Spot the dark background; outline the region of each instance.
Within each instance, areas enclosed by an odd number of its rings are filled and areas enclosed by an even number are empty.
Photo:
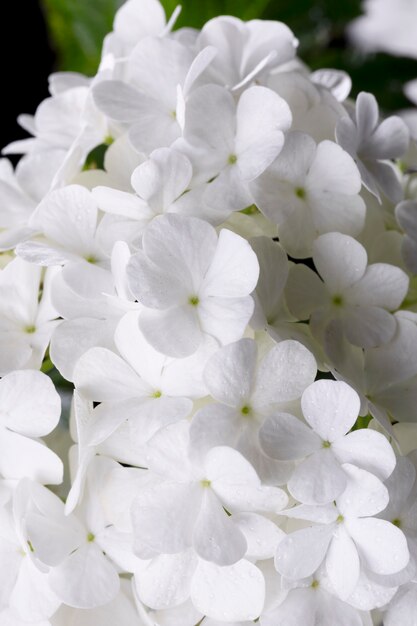
[[[2,67],[2,96],[0,146],[27,135],[16,123],[18,113],[34,113],[39,102],[48,95],[47,76],[55,69],[79,71],[92,76],[99,62],[102,39],[111,28],[114,13],[123,0],[12,0],[3,3],[0,36]],[[373,92],[387,113],[410,105],[401,92],[403,84],[417,76],[417,61],[383,54],[363,55],[351,46],[345,36],[346,25],[361,14],[361,0],[240,0],[182,0],[183,10],[177,25],[200,28],[208,19],[220,14],[233,14],[243,19],[264,18],[285,21],[300,41],[299,55],[313,69],[328,67],[344,69],[353,77],[353,96],[363,90]],[[179,0],[161,0],[169,17]]]
[[[16,119],[19,113],[33,113],[40,101],[48,96],[47,79],[54,66],[56,59],[55,54],[49,44],[45,22],[39,5],[36,0],[12,0],[2,4],[0,26],[0,45],[2,65],[2,100],[0,112],[1,125],[0,138],[0,145],[3,146],[12,141],[28,135],[18,126]]]

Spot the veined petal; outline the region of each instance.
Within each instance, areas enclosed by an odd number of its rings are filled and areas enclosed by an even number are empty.
[[[381,575],[388,575],[398,572],[407,566],[410,558],[406,539],[401,530],[389,522],[375,518],[364,518],[362,519],[352,519],[347,522],[347,529],[358,549],[359,553],[365,564],[371,571]]]
[[[229,517],[218,499],[214,493],[210,488],[205,488],[201,508],[195,524],[193,535],[193,546],[199,556],[205,560],[224,566],[232,565],[237,562],[245,555],[247,548],[247,543],[245,537],[238,526],[234,522],[233,517]]]
[[[285,536],[278,545],[275,557],[275,565],[277,570],[284,576],[292,580],[297,580],[308,577],[314,574],[324,560],[333,536],[334,528],[334,524],[314,526],[302,529]]]
[[[184,551],[192,545],[193,535],[196,520],[200,510],[203,493],[203,488],[196,484],[163,483],[143,490],[138,498],[133,502],[131,510],[134,532],[137,539],[137,545],[143,545],[148,549],[160,554],[164,553],[172,554]]]
[[[326,570],[331,583],[337,594],[343,600],[347,600],[355,588],[359,579],[360,569],[360,563],[358,553],[355,545],[343,526],[339,526],[332,539],[326,558]]]
[[[58,423],[61,411],[61,401],[50,378],[40,372],[32,370],[24,370],[9,373],[0,380],[0,402],[1,412],[6,415],[4,423],[9,429],[17,433],[31,437],[38,437],[46,435],[52,431]]]
[[[314,452],[320,450],[322,446],[322,441],[318,435],[304,424],[301,420],[287,413],[279,413],[267,419],[260,429],[259,438],[262,448],[269,457],[281,460],[293,460],[302,459]]]
[[[242,560],[233,565],[221,567],[211,563],[200,561],[197,567],[191,586],[191,599],[196,608],[209,617],[223,621],[235,622],[241,620],[255,620],[260,614],[263,607],[265,595],[265,580],[260,570],[248,561]]]
[[[161,610],[179,605],[187,600],[190,594],[191,581],[195,570],[197,559],[192,550],[174,554],[164,554],[156,557],[149,561],[143,568],[139,568],[135,574],[134,579],[139,598],[149,607],[157,610]]]
[[[317,371],[315,358],[303,345],[296,341],[286,340],[275,345],[266,355],[261,362],[258,370],[255,391],[251,399],[255,407],[261,407],[288,402],[300,397],[305,388],[313,382]]]
[[[305,504],[325,504],[334,500],[344,491],[346,484],[346,475],[330,449],[323,449],[313,454],[300,464],[295,470],[288,482],[288,490],[296,499]]]
[[[94,542],[90,542],[74,552],[60,565],[52,569],[49,578],[51,587],[61,601],[70,606],[82,609],[86,609],[104,605],[108,603],[116,597],[120,587],[119,577],[114,567]]]
[[[204,371],[204,380],[212,396],[218,401],[232,407],[240,408],[250,398],[254,381],[254,377],[256,364],[257,348],[256,342],[250,339],[243,338],[239,341],[228,345],[217,351],[208,361]]]
[[[332,444],[332,448],[333,452],[340,463],[349,463],[360,467],[377,476],[382,480],[386,480],[392,473],[395,467],[396,461],[395,454],[390,444],[385,436],[371,429],[360,429],[347,434],[345,437],[339,439]]]
[[[101,402],[106,401],[114,402],[131,398],[142,398],[150,395],[151,389],[120,356],[105,348],[98,347],[89,349],[78,361],[74,373],[74,383],[78,390],[88,399]]]
[[[307,388],[303,394],[301,402],[304,416],[309,425],[317,432],[322,439],[326,441],[333,442],[347,433],[353,426],[358,416],[360,408],[360,400],[358,395],[355,390],[345,383],[340,381],[332,381],[320,380],[315,382]]]

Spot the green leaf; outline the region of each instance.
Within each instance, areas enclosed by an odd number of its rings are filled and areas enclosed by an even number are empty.
[[[52,44],[57,53],[59,70],[68,70],[81,72],[88,75],[92,75],[96,73],[99,62],[103,40],[106,34],[111,31],[115,12],[123,4],[123,0],[42,0],[45,15],[49,29]]]

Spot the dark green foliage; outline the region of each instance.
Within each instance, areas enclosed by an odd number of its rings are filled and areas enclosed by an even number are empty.
[[[188,26],[199,28],[209,19],[220,14],[235,15],[245,20],[257,18],[284,20],[294,32],[300,41],[299,53],[302,59],[314,69],[322,67],[332,67],[346,70],[352,75],[355,94],[362,90],[374,92],[383,109],[390,111],[407,106],[407,101],[402,94],[402,85],[417,75],[417,61],[380,54],[365,57],[349,46],[345,36],[346,25],[361,13],[361,0],[346,0],[339,2],[332,0],[257,0],[246,2],[235,0],[184,0],[182,12],[177,23],[177,27]],[[78,71],[91,75],[97,70],[103,37],[111,28],[115,11],[122,4],[122,0],[43,0],[52,40],[58,53],[59,69]],[[177,0],[161,0],[169,16],[177,5]]]

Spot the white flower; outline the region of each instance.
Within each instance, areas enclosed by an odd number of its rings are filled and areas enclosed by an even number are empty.
[[[287,301],[291,312],[300,320],[310,318],[312,331],[318,337],[322,337],[327,325],[334,319],[338,319],[349,342],[365,348],[377,346],[388,342],[394,335],[396,328],[396,319],[389,313],[399,308],[408,290],[409,281],[405,272],[396,266],[384,263],[367,264],[368,260],[365,248],[352,237],[338,233],[328,233],[317,238],[313,245],[312,255],[315,266],[323,281],[322,282],[317,274],[304,265],[298,264],[291,267],[286,290]]]
[[[284,134],[291,125],[291,113],[286,101],[269,89],[259,86],[252,87],[243,92],[237,104],[229,91],[217,85],[206,85],[194,91],[188,99],[185,111],[185,120],[183,136],[173,145],[188,156],[193,166],[194,182],[206,182],[216,177],[206,190],[202,199],[210,206],[223,205],[231,211],[242,210],[253,203],[248,187],[248,182],[258,177],[271,163],[280,152],[284,143]]]
[[[119,241],[114,245],[111,256],[111,274],[109,278],[110,290],[106,292],[94,291],[83,293],[76,292],[78,286],[76,280],[72,281],[74,289],[66,283],[64,273],[60,272],[54,277],[52,292],[53,302],[58,312],[64,320],[56,329],[51,338],[50,351],[51,360],[66,380],[73,380],[74,367],[79,358],[90,348],[99,346],[114,349],[114,333],[118,322],[127,311],[140,309],[140,305],[136,303],[127,285],[126,268],[131,256],[128,245],[123,241]]]
[[[0,473],[7,479],[17,479],[28,477],[44,484],[58,484],[62,481],[63,467],[60,459],[39,438],[49,434],[58,423],[61,409],[60,399],[50,379],[40,372],[29,370],[10,372],[0,380]]]
[[[93,194],[101,210],[135,222],[136,237],[138,230],[142,231],[152,220],[157,215],[171,212],[193,214],[197,217],[206,217],[194,195],[188,191],[192,175],[192,165],[186,156],[169,148],[160,148],[151,153],[150,158],[137,167],[132,174],[131,183],[136,195],[108,187],[94,187]],[[217,212],[211,211],[215,216]],[[223,212],[219,212],[223,218]]]
[[[190,598],[193,605],[198,612],[220,622],[227,620],[228,623],[252,621],[259,617],[264,605],[265,597],[265,579],[260,569],[249,560],[243,559],[232,565],[220,566],[197,557],[189,550],[185,552],[158,556],[145,563],[135,574],[136,589],[139,597],[148,607],[161,610],[175,608]],[[170,610],[169,614],[175,620],[175,613]]]
[[[58,608],[62,603],[50,587],[47,567],[39,561],[26,525],[27,513],[30,506],[37,512],[42,511],[49,516],[49,530],[53,530],[56,507],[63,506],[60,500],[47,489],[27,479],[23,479],[14,488],[12,501],[6,506],[2,506],[2,512],[0,520],[0,558],[2,563],[1,574],[0,610],[9,607],[9,615],[0,613],[0,618],[8,626],[18,626],[22,623],[33,622],[41,622],[40,626],[45,626],[43,620],[47,620]]]
[[[288,464],[269,461],[259,448],[257,432],[265,418],[299,398],[306,387],[313,382],[316,372],[316,364],[313,356],[299,342],[289,341],[281,342],[268,351],[258,364],[258,348],[256,342],[250,339],[242,339],[237,342],[222,348],[211,357],[204,370],[204,379],[208,390],[216,402],[210,404],[199,410],[192,420],[190,435],[192,443],[203,454],[216,445],[229,445],[240,451],[252,464],[262,479],[270,484],[283,483],[289,476],[292,466]]]
[[[93,293],[112,292],[112,277],[105,267],[109,265],[108,258],[100,244],[100,226],[98,222],[98,208],[91,194],[84,188],[78,185],[72,185],[49,193],[38,206],[30,221],[30,226],[44,237],[20,244],[17,249],[17,254],[26,260],[37,265],[48,266],[64,265],[63,274],[64,279],[75,292],[91,297]]]
[[[405,234],[402,243],[402,255],[405,263],[408,270],[414,274],[417,274],[417,202],[412,200],[406,200],[397,204],[395,211],[396,218],[399,225]]]
[[[308,134],[317,142],[327,139],[333,141],[336,123],[340,117],[346,114],[343,106],[327,88],[323,88],[318,81],[324,81],[324,77],[319,72],[314,72],[310,77],[303,72],[303,68],[296,68],[295,71],[281,71],[270,75],[267,80],[267,86],[272,89],[286,101],[290,107],[293,118],[291,131],[300,131]],[[334,90],[339,97],[344,95],[347,89],[342,93],[347,81],[339,77],[340,83],[335,85]]]
[[[403,626],[414,626],[417,607],[417,585],[414,581],[400,588],[400,589],[390,604],[387,611],[384,616],[384,622],[385,626],[396,626],[400,624]]]
[[[310,385],[302,395],[301,402],[303,413],[308,426],[295,417],[287,413],[280,413],[269,418],[260,429],[260,442],[263,449],[270,457],[284,461],[293,460],[301,460],[288,482],[288,490],[299,501],[308,504],[324,504],[335,500],[346,489],[347,477],[343,467],[345,463],[357,465],[385,479],[391,474],[395,466],[395,455],[387,439],[375,430],[363,429],[348,433],[356,421],[360,407],[360,400],[356,392],[343,382],[321,380]]]
[[[291,314],[286,303],[284,290],[289,275],[290,265],[286,253],[279,243],[266,236],[261,236],[250,239],[250,243],[257,256],[260,268],[259,279],[253,296],[255,301],[255,310],[250,323],[252,328],[256,330],[264,329],[277,342],[287,339],[294,339],[306,346],[315,356],[319,363],[323,362],[323,357],[320,346],[314,339],[311,334],[309,325],[294,323],[298,320]]]
[[[53,270],[47,270],[45,275],[41,268],[27,263],[21,259],[15,258],[7,264],[5,268],[0,271],[0,376],[17,369],[30,368],[40,368],[53,331],[60,322],[56,319],[57,313],[51,303],[51,282],[53,275]],[[41,293],[42,280],[43,288]]]
[[[345,380],[361,395],[361,415],[371,414],[388,432],[392,431],[391,423],[393,419],[407,422],[414,420],[417,391],[417,355],[414,349],[417,339],[417,326],[415,320],[409,318],[409,314],[400,311],[395,315],[397,326],[393,339],[388,343],[379,347],[362,350],[351,345],[344,338],[338,323],[331,323],[326,331],[325,349],[336,377]]]
[[[416,479],[416,452],[406,457],[398,457],[395,469],[389,478],[384,482],[389,492],[389,502],[386,508],[382,512],[378,514],[378,517],[389,521],[401,529],[406,537],[410,553],[410,560],[407,567],[402,571],[395,575],[390,577],[390,586],[395,587],[414,579],[417,569],[417,504],[415,499]],[[387,580],[382,580],[381,584],[387,584]]]
[[[414,27],[417,16],[417,5],[415,0],[366,0],[363,4],[365,14],[352,22],[349,28],[349,33],[354,43],[359,47],[368,52],[384,51],[390,54],[417,58],[417,47]]]
[[[62,605],[58,611],[53,616],[50,622],[50,626],[70,626],[75,623],[78,626],[105,626],[108,622],[122,626],[150,626],[147,622],[142,621],[139,616],[131,596],[128,581],[124,581],[127,585],[123,585],[121,590],[117,596],[110,602],[103,606],[90,609],[79,609]]]
[[[361,616],[358,611],[347,603],[342,601],[336,597],[322,583],[322,575],[304,579],[290,588],[278,605],[262,615],[260,621],[261,626],[275,626],[281,623],[287,626],[298,626],[302,624],[306,626],[334,626],[337,622],[337,626],[364,626]],[[371,626],[371,622],[367,622],[366,626]]]
[[[113,31],[107,35],[104,41],[101,69],[113,68],[115,59],[122,58],[129,54],[137,43],[142,39],[149,36],[158,36],[163,34],[166,27],[166,19],[164,10],[161,4],[158,0],[128,0],[117,10],[113,25]]]
[[[339,120],[336,129],[337,142],[355,159],[361,175],[364,186],[380,200],[380,190],[391,200],[397,202],[401,199],[403,194],[398,175],[389,160],[403,156],[407,151],[409,143],[409,132],[403,120],[396,116],[392,116],[379,123],[379,110],[377,102],[373,95],[362,91],[357,97],[354,117],[345,116]]]
[[[115,334],[115,343],[120,356],[108,349],[99,347],[88,349],[76,364],[73,382],[83,398],[100,403],[91,413],[84,427],[83,441],[78,440],[79,446],[87,446],[91,456],[94,446],[99,448],[101,452],[121,462],[141,466],[146,464],[142,447],[161,427],[187,417],[191,413],[193,406],[191,398],[204,397],[207,392],[202,377],[202,370],[207,359],[214,347],[208,342],[192,356],[184,359],[172,359],[157,352],[147,343],[138,327],[136,313],[128,313],[118,324]]]
[[[4,149],[4,153],[11,154],[19,154],[46,153],[46,159],[57,158],[57,151],[62,152],[57,160],[61,162],[52,184],[55,186],[68,183],[81,169],[89,152],[98,145],[103,143],[105,139],[109,134],[106,121],[94,105],[91,95],[89,79],[79,74],[73,74],[73,81],[52,81],[50,87],[52,96],[44,100],[39,106],[34,117],[30,116],[20,116],[19,121],[23,128],[29,131],[35,137],[14,142]],[[48,155],[48,151],[52,151],[52,155]]]
[[[346,477],[346,487],[342,494],[337,497],[334,503],[320,507],[316,506],[301,505],[285,513],[299,519],[314,521],[318,524],[291,533],[282,539],[278,546],[275,561],[276,568],[282,575],[290,579],[297,580],[313,575],[323,562],[330,582],[337,595],[343,600],[347,600],[358,584],[361,568],[365,568],[378,575],[389,575],[400,571],[408,564],[409,556],[406,539],[401,530],[389,522],[373,517],[387,505],[389,499],[387,490],[380,480],[368,472],[347,463],[343,466]]]
[[[184,105],[184,100],[192,90],[199,76],[213,57],[214,50],[202,50],[197,56],[191,48],[171,38],[155,37],[146,37],[137,44],[129,56],[124,72],[123,80],[102,80],[93,87],[93,95],[96,106],[111,119],[129,127],[129,137],[135,148],[148,154],[157,148],[171,145],[181,134],[181,113],[177,108]]]
[[[6,159],[0,159],[0,199],[3,206],[0,218],[0,251],[14,248],[19,242],[23,241],[32,235],[33,231],[28,225],[29,218],[35,209],[37,204],[49,190],[53,178],[63,158],[61,153],[57,150],[53,150],[40,154],[28,155],[20,159],[14,172],[10,162]]]
[[[129,285],[133,294],[145,308],[139,318],[139,325],[147,341],[157,350],[169,356],[184,357],[196,351],[206,334],[212,336],[224,344],[237,340],[242,336],[253,311],[253,300],[249,295],[253,290],[258,279],[259,267],[255,254],[244,239],[224,228],[218,237],[213,227],[199,219],[174,215],[165,215],[154,219],[143,235],[143,249],[133,256],[128,266]]]
[[[135,536],[135,551],[142,559],[162,554],[176,554],[192,547],[202,559],[223,566],[236,564],[247,552],[248,542],[234,517],[238,512],[280,511],[288,500],[286,494],[278,488],[262,486],[256,472],[240,453],[231,448],[221,446],[213,448],[203,455],[189,442],[189,423],[182,421],[163,428],[148,442],[146,458],[147,466],[155,480],[138,495],[132,506],[133,525]]]
[[[365,206],[362,198],[358,195],[361,187],[360,174],[350,155],[334,143],[326,140],[317,145],[311,137],[303,133],[293,132],[288,135],[282,152],[269,168],[250,185],[250,190],[259,209],[272,221],[277,223],[280,241],[286,251],[293,257],[302,258],[310,256],[313,242],[318,235],[333,231],[337,231],[354,236],[358,235],[363,226],[365,217]]]
[[[245,22],[235,17],[221,16],[208,21],[199,34],[196,42],[200,49],[210,45],[217,50],[217,54],[207,71],[207,82],[215,82],[234,90],[239,90],[280,66],[286,64],[294,58],[298,42],[288,27],[284,23],[273,21],[252,20]]]
[[[49,583],[51,588],[61,601],[70,606],[87,609],[107,604],[117,596],[120,586],[118,571],[133,572],[137,565],[137,560],[132,551],[130,535],[118,532],[109,523],[104,513],[100,499],[100,492],[107,476],[117,464],[109,459],[97,458],[90,468],[87,479],[84,499],[77,511],[67,518],[64,514],[64,505],[58,500],[54,510],[41,509],[33,513],[30,510],[26,516],[25,525],[36,557],[40,562],[49,567]]]

